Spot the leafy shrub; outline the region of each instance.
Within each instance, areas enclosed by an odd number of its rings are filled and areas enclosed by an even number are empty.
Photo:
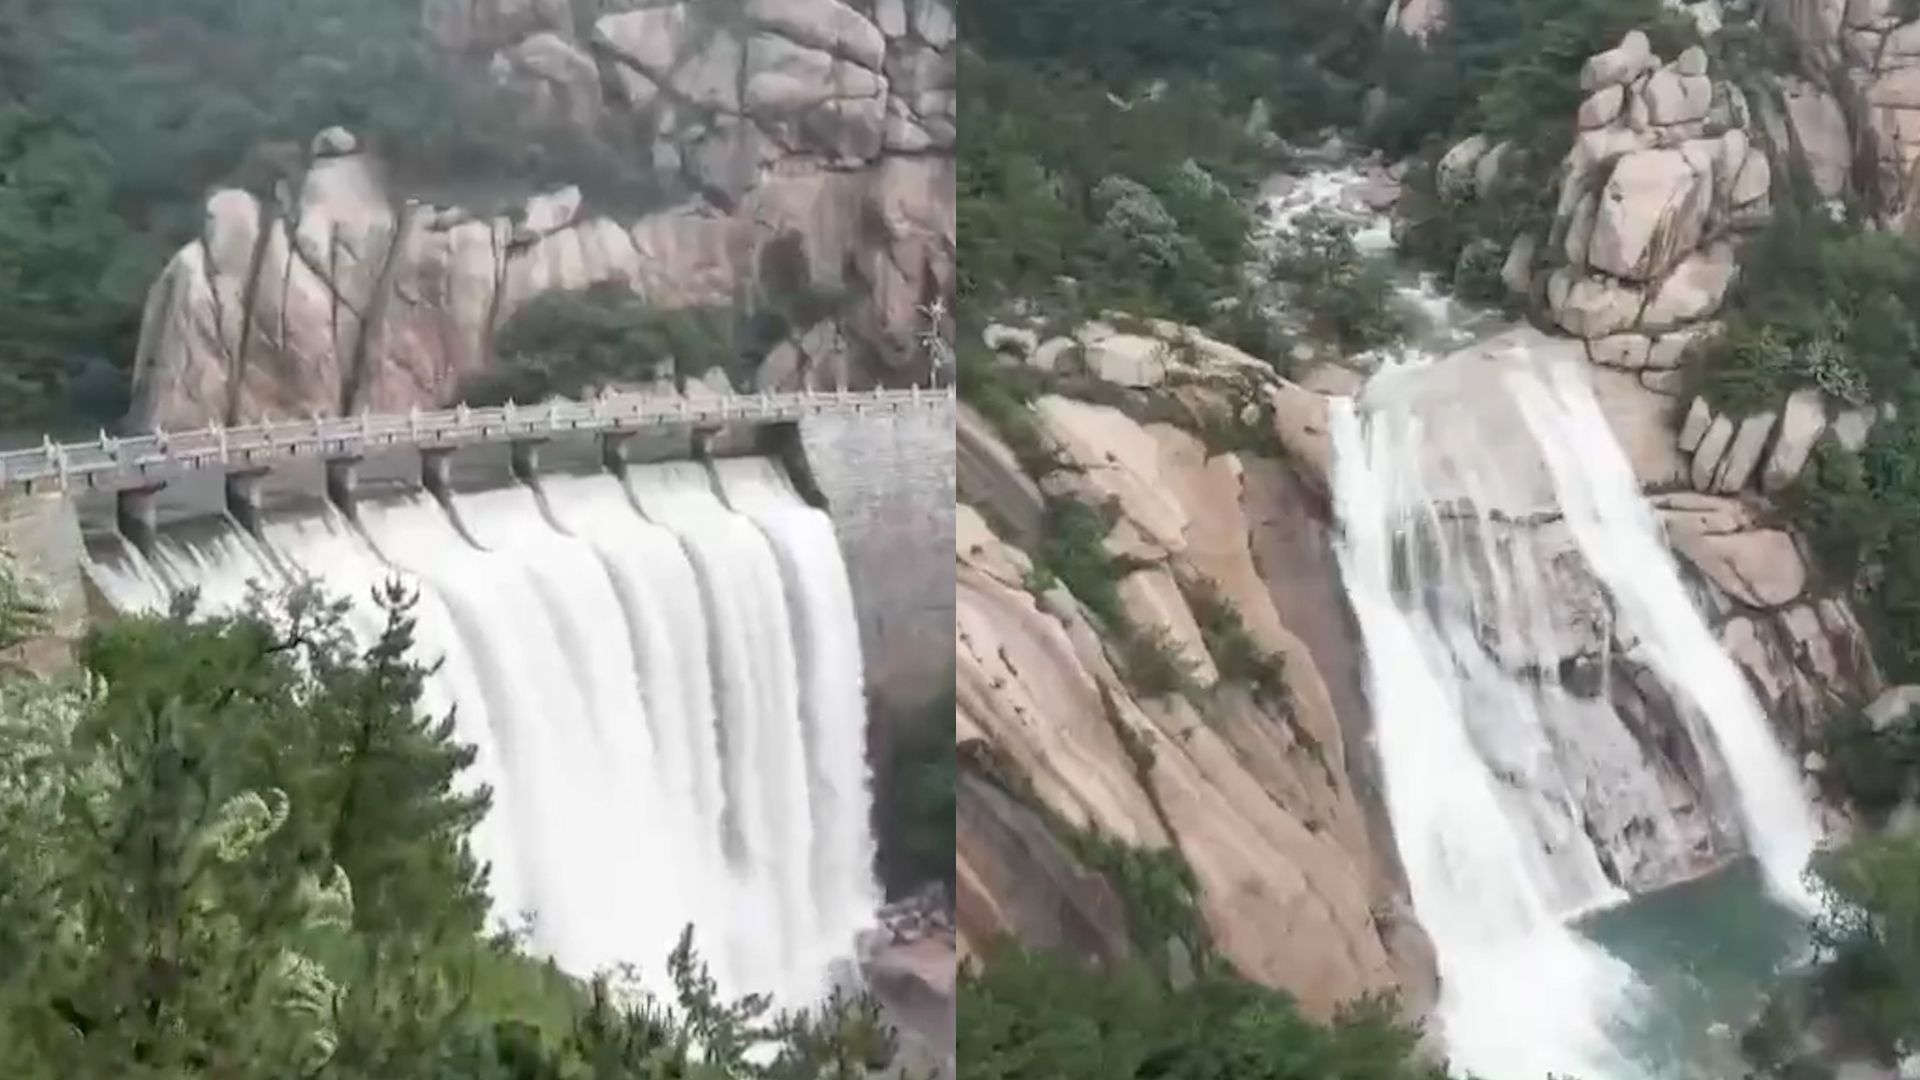
[[[1489,304],[1506,300],[1508,291],[1500,275],[1512,243],[1524,234],[1543,242],[1551,224],[1557,189],[1540,153],[1530,150],[1505,153],[1499,175],[1485,196],[1456,201],[1441,196],[1436,185],[1437,162],[1445,147],[1437,144],[1409,174],[1397,210],[1401,252],[1449,282],[1455,295]]]
[[[1695,350],[1693,377],[1713,403],[1738,412],[1774,406],[1795,387],[1816,386],[1848,402],[1900,397],[1915,385],[1914,355],[1920,354],[1920,252],[1899,236],[1851,229],[1829,222],[1819,210],[1786,206],[1747,246],[1741,271],[1723,315],[1727,333]]]
[[[1072,498],[1056,497],[1047,502],[1043,530],[1043,540],[1034,560],[1037,573],[1060,581],[1089,611],[1110,629],[1123,629],[1127,625],[1117,588],[1123,570],[1105,548],[1105,539],[1112,526],[1100,512]]]
[[[1161,697],[1189,692],[1194,686],[1195,662],[1189,659],[1164,626],[1126,628],[1117,641],[1124,672],[1135,690],[1147,697]]]
[[[1405,315],[1396,305],[1396,294],[1383,266],[1362,258],[1353,244],[1353,225],[1325,215],[1308,215],[1276,246],[1268,264],[1271,277],[1291,287],[1292,298],[1314,333],[1349,350],[1361,351],[1390,343],[1405,333],[1409,325]]]
[[[1920,425],[1912,401],[1894,418],[1879,421],[1862,452],[1854,455],[1828,440],[1817,447],[1811,463],[1784,499],[1793,521],[1808,536],[1820,567],[1850,589],[1855,607],[1874,641],[1876,655],[1888,676],[1905,682],[1920,676],[1920,547],[1910,542],[1920,527]]]
[[[1218,97],[1205,86],[1182,82],[1149,99],[1118,105],[1090,74],[1068,70],[1040,71],[963,52],[961,80],[972,89],[961,97],[958,182],[962,310],[984,310],[1015,297],[1081,313],[1119,309],[1204,324],[1218,301],[1236,294],[1248,250],[1246,214],[1237,197],[1248,191],[1259,170],[1259,149],[1238,126],[1222,116]]]
[[[1418,1032],[1401,1024],[1391,1001],[1369,998],[1343,1009],[1329,1026],[1304,1018],[1286,994],[1217,972],[1204,974],[1192,985],[1174,989],[1142,967],[1093,973],[1064,958],[1025,952],[1010,945],[991,956],[983,968],[963,975],[959,988],[957,1054],[970,1080],[1137,1080],[1206,1077],[1263,1080],[1445,1080],[1446,1069],[1420,1060]]]
[[[1391,40],[1377,52],[1367,82],[1385,88],[1390,106],[1368,131],[1378,144],[1395,153],[1408,153],[1435,139],[1454,139],[1483,132],[1496,141],[1510,139],[1557,163],[1571,139],[1571,119],[1583,98],[1577,74],[1590,55],[1615,46],[1630,29],[1648,31],[1655,53],[1670,59],[1699,38],[1690,17],[1668,9],[1657,0],[1465,0],[1449,7],[1446,27],[1423,47],[1405,39]]]
[[[1229,115],[1246,116],[1254,99],[1265,101],[1273,131],[1291,135],[1355,121],[1364,86],[1360,79],[1378,36],[1377,14],[1371,7],[1332,0],[1291,0],[1285,4],[1252,0],[1215,0],[1175,5],[1146,0],[1122,0],[1096,5],[1083,0],[969,0],[962,10],[962,39],[990,56],[1035,68],[1060,67],[1097,75],[1105,88],[1126,94],[1157,79],[1212,85],[1220,89]]]
[[[1176,848],[1149,849],[1134,846],[1098,833],[1073,833],[1069,842],[1075,854],[1088,866],[1100,872],[1123,900],[1135,946],[1148,955],[1160,955],[1171,940],[1183,943],[1198,958],[1207,948],[1204,924],[1194,901],[1199,886],[1188,863]]]
[[[1820,749],[1827,763],[1822,779],[1830,796],[1853,806],[1871,822],[1881,822],[1913,788],[1916,778],[1920,778],[1920,715],[1910,714],[1877,731],[1862,713],[1850,711],[1829,720],[1820,733]]]
[[[722,1000],[686,933],[666,963],[672,990],[659,998],[607,978],[584,984],[521,952],[511,935],[485,936],[486,876],[470,855],[470,834],[490,798],[455,783],[474,751],[454,741],[452,719],[421,710],[426,670],[413,661],[413,596],[394,583],[376,591],[387,618],[364,648],[346,628],[344,607],[303,586],[279,598],[257,595],[244,616],[197,618],[185,602],[169,617],[126,618],[96,628],[82,649],[80,678],[0,680],[0,818],[0,860],[8,869],[0,916],[0,1072],[24,1080],[106,1076],[274,1078],[301,1075],[350,1078],[459,1076],[481,1080],[709,1076],[716,1080],[809,1080],[860,1075],[893,1053],[873,1002],[838,997],[813,1014],[770,1017],[766,999]],[[10,598],[0,594],[0,625],[13,625]]]
[[[467,388],[464,396],[471,404],[497,404],[505,401],[536,402],[553,396],[577,397],[599,386],[649,380],[667,373],[695,380],[713,366],[725,370],[738,385],[751,385],[750,363],[744,363],[735,342],[737,319],[733,308],[657,309],[619,283],[605,283],[580,291],[555,291],[537,295],[513,314],[496,339],[497,365]]]
[[[1914,1032],[1920,1031],[1920,837],[1908,834],[1875,836],[1856,840],[1841,851],[1821,858],[1816,871],[1829,899],[1814,927],[1814,941],[1822,962],[1813,977],[1814,1006],[1840,1022],[1846,1041],[1864,1043],[1873,1056],[1889,1064],[1910,1050]]]
[[[1029,407],[1033,389],[1029,379],[1036,374],[1023,366],[1006,363],[984,345],[978,320],[962,318],[956,350],[956,381],[959,397],[982,415],[1001,437],[1028,475],[1038,480],[1055,468]]]
[[[1453,289],[1461,298],[1485,304],[1498,304],[1507,298],[1507,290],[1502,273],[1509,249],[1495,238],[1481,236],[1473,239],[1461,250],[1452,277]]]
[[[953,734],[955,699],[951,678],[945,691],[908,715],[891,721],[888,728],[901,734],[893,750],[875,817],[878,831],[882,874],[891,895],[905,894],[934,879],[954,884],[956,788],[958,763]]]
[[[1284,703],[1288,700],[1284,658],[1261,649],[1246,628],[1241,614],[1209,579],[1196,578],[1184,584],[1184,590],[1209,651],[1223,677],[1244,681],[1254,688],[1257,695],[1271,702]]]

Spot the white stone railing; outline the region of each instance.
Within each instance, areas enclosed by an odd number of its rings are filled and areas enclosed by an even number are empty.
[[[45,443],[39,448],[0,452],[0,490],[121,489],[149,484],[190,471],[262,468],[294,460],[351,457],[385,447],[406,446],[449,449],[465,445],[520,441],[570,433],[613,434],[663,427],[774,423],[827,414],[885,414],[926,407],[950,407],[955,392],[949,387],[937,389],[776,393],[700,396],[645,394],[613,395],[585,402],[555,401],[538,405],[513,405],[280,421],[118,438],[104,435],[88,443]]]

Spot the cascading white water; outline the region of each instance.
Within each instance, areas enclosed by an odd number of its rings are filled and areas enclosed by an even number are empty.
[[[775,465],[763,458],[716,461],[715,470],[725,501],[759,525],[772,543],[784,576],[789,605],[801,621],[796,628],[803,676],[801,698],[811,785],[818,794],[813,853],[817,906],[827,916],[873,910],[880,900],[874,878],[862,869],[873,865],[875,853],[866,824],[870,814],[869,781],[860,731],[834,722],[834,717],[862,709],[861,657],[857,638],[832,632],[834,627],[848,625],[856,616],[850,585],[843,568],[832,524],[826,514],[801,500]],[[827,927],[834,934],[854,934],[859,926]]]
[[[1459,587],[1452,576],[1462,565],[1443,556],[1436,580],[1398,588],[1395,579],[1422,555],[1408,550],[1414,536],[1434,536],[1415,457],[1406,457],[1418,440],[1418,425],[1403,415],[1363,418],[1338,399],[1332,417],[1342,573],[1367,652],[1369,693],[1389,812],[1416,913],[1435,945],[1442,990],[1439,1018],[1451,1059],[1458,1068],[1494,1080],[1532,1080],[1560,1072],[1597,1080],[1629,1080],[1634,1076],[1609,1028],[1630,994],[1632,972],[1566,928],[1568,900],[1555,898],[1537,853],[1545,839],[1510,811],[1512,786],[1502,783],[1490,761],[1519,755],[1484,755],[1479,746],[1491,736],[1496,747],[1533,747],[1540,735],[1523,687],[1503,684],[1504,671],[1490,664],[1457,665],[1454,651],[1465,639],[1473,652],[1470,603],[1428,605],[1429,594]],[[1474,595],[1469,591],[1436,598],[1458,600]],[[1505,705],[1493,716],[1477,710]]]
[[[756,874],[741,895],[748,907],[740,915],[782,927],[776,942],[794,964],[812,948],[822,923],[812,884],[813,808],[806,796],[808,770],[801,727],[798,674],[784,585],[767,538],[751,521],[726,509],[713,492],[703,465],[676,462],[630,469],[627,484],[642,512],[672,529],[687,548],[712,621],[710,641],[721,720],[722,781],[727,795],[723,826],[725,847]]]
[[[542,481],[541,502],[555,528],[590,543],[611,578],[631,634],[629,646],[642,674],[640,689],[658,763],[656,779],[665,798],[690,825],[668,838],[676,845],[673,864],[685,872],[679,893],[690,900],[688,913],[712,910],[727,903],[730,873],[722,857],[721,816],[724,804],[713,688],[709,672],[707,623],[691,564],[674,534],[640,517],[617,479],[610,476],[559,476]],[[756,940],[730,938],[719,943],[727,967],[740,970],[752,964]]]
[[[1701,872],[1741,840],[1761,864],[1770,892],[1791,908],[1807,903],[1799,877],[1814,842],[1813,820],[1789,762],[1736,668],[1695,609],[1595,394],[1578,348],[1495,355],[1500,341],[1541,344],[1551,340],[1454,301],[1431,277],[1394,264],[1391,225],[1376,196],[1392,186],[1379,170],[1362,164],[1276,180],[1268,192],[1259,243],[1280,246],[1313,213],[1350,223],[1356,250],[1391,270],[1400,307],[1421,317],[1402,350],[1351,359],[1375,371],[1355,402],[1334,402],[1335,503],[1342,531],[1338,556],[1367,651],[1369,691],[1390,819],[1417,915],[1434,942],[1443,987],[1438,1015],[1455,1066],[1490,1080],[1540,1080],[1550,1073],[1602,1080],[1722,1076],[1715,1047],[1696,1045],[1699,1061],[1673,1061],[1672,1043],[1646,1038],[1663,1003],[1630,969],[1572,928],[1586,915]],[[1684,729],[1655,734],[1649,727],[1671,722]],[[1621,909],[1613,932],[1634,921]]]
[[[1812,844],[1811,814],[1760,709],[1694,608],[1580,365],[1511,352],[1388,368],[1373,377],[1358,403],[1334,402],[1335,494],[1342,571],[1367,650],[1370,695],[1389,811],[1417,915],[1434,942],[1442,982],[1441,1021],[1454,1064],[1489,1080],[1534,1080],[1553,1072],[1600,1080],[1640,1080],[1674,1064],[1637,1061],[1626,1048],[1641,1000],[1632,971],[1567,927],[1574,915],[1623,898],[1601,869],[1603,854],[1617,867],[1627,846],[1603,827],[1624,801],[1643,824],[1631,848],[1658,853],[1674,844],[1672,821],[1619,719],[1603,701],[1580,701],[1557,686],[1557,666],[1575,638],[1627,641],[1681,702],[1698,710],[1712,736],[1701,751],[1723,760],[1749,843],[1779,893],[1792,899]],[[1556,609],[1556,578],[1529,538],[1561,522],[1605,594],[1598,629]]]
[[[1816,907],[1802,877],[1815,847],[1815,818],[1795,772],[1745,679],[1693,607],[1659,528],[1581,370],[1569,365],[1550,366],[1544,372],[1518,364],[1507,373],[1508,385],[1551,473],[1560,503],[1586,559],[1609,589],[1625,633],[1638,638],[1645,660],[1704,717],[1731,777],[1748,846],[1761,865],[1771,890],[1785,903],[1809,913]]]
[[[236,610],[256,582],[271,590],[304,576],[352,604],[348,628],[364,642],[381,630],[373,590],[397,576],[415,592],[419,659],[437,662],[422,707],[454,716],[457,736],[476,750],[462,785],[491,788],[494,807],[473,837],[475,855],[488,865],[497,921],[526,931],[530,945],[580,975],[627,963],[656,974],[682,927],[691,923],[725,993],[768,992],[785,1004],[805,1004],[823,994],[876,909],[864,755],[863,675],[845,568],[825,517],[802,503],[770,462],[727,467],[743,513],[721,502],[703,465],[638,466],[629,471],[630,491],[611,475],[544,477],[543,486],[456,495],[446,507],[424,492],[362,503],[357,527],[334,512],[269,517],[256,539],[225,518],[167,531],[150,560],[125,544],[100,543],[92,577],[121,610],[159,610],[179,588],[198,588],[203,611]]]

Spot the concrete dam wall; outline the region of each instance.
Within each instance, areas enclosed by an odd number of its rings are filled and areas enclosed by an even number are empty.
[[[396,446],[333,462],[311,458],[225,472],[211,467],[180,473],[156,489],[122,494],[76,486],[73,491],[0,489],[0,540],[49,591],[56,612],[55,636],[69,639],[84,631],[86,547],[103,552],[135,539],[149,545],[159,533],[201,533],[224,514],[252,532],[260,520],[347,510],[360,499],[384,499],[419,490],[475,492],[539,480],[541,474],[587,474],[616,464],[763,455],[777,458],[803,496],[825,507],[831,517],[851,578],[869,689],[880,709],[919,703],[943,690],[950,678],[954,600],[948,556],[954,538],[954,399],[935,391],[913,405],[866,412],[825,412],[782,423],[642,431],[612,441],[584,433],[453,448]]]
[[[870,688],[879,706],[915,705],[951,685],[955,604],[951,553],[955,540],[955,406],[949,397],[942,404],[880,417],[821,416],[804,419],[799,426],[805,457],[835,525],[851,573]]]

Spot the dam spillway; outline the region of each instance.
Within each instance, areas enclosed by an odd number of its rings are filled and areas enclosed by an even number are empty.
[[[206,613],[239,610],[256,584],[270,590],[311,579],[331,597],[350,601],[350,630],[367,639],[382,625],[372,590],[397,577],[418,595],[418,660],[434,664],[423,706],[454,718],[457,737],[476,751],[462,783],[490,788],[494,805],[475,835],[475,856],[489,866],[496,924],[524,931],[532,947],[578,975],[632,963],[649,982],[688,923],[726,993],[768,992],[783,1004],[806,1004],[828,989],[876,908],[865,741],[866,708],[859,626],[833,522],[804,495],[789,458],[748,453],[740,457],[536,470],[517,454],[510,475],[370,484],[348,506],[316,497],[264,501],[245,526],[237,513],[203,513],[161,522],[141,544],[110,530],[90,536],[87,575],[118,611],[162,610],[180,590],[195,590]]]

